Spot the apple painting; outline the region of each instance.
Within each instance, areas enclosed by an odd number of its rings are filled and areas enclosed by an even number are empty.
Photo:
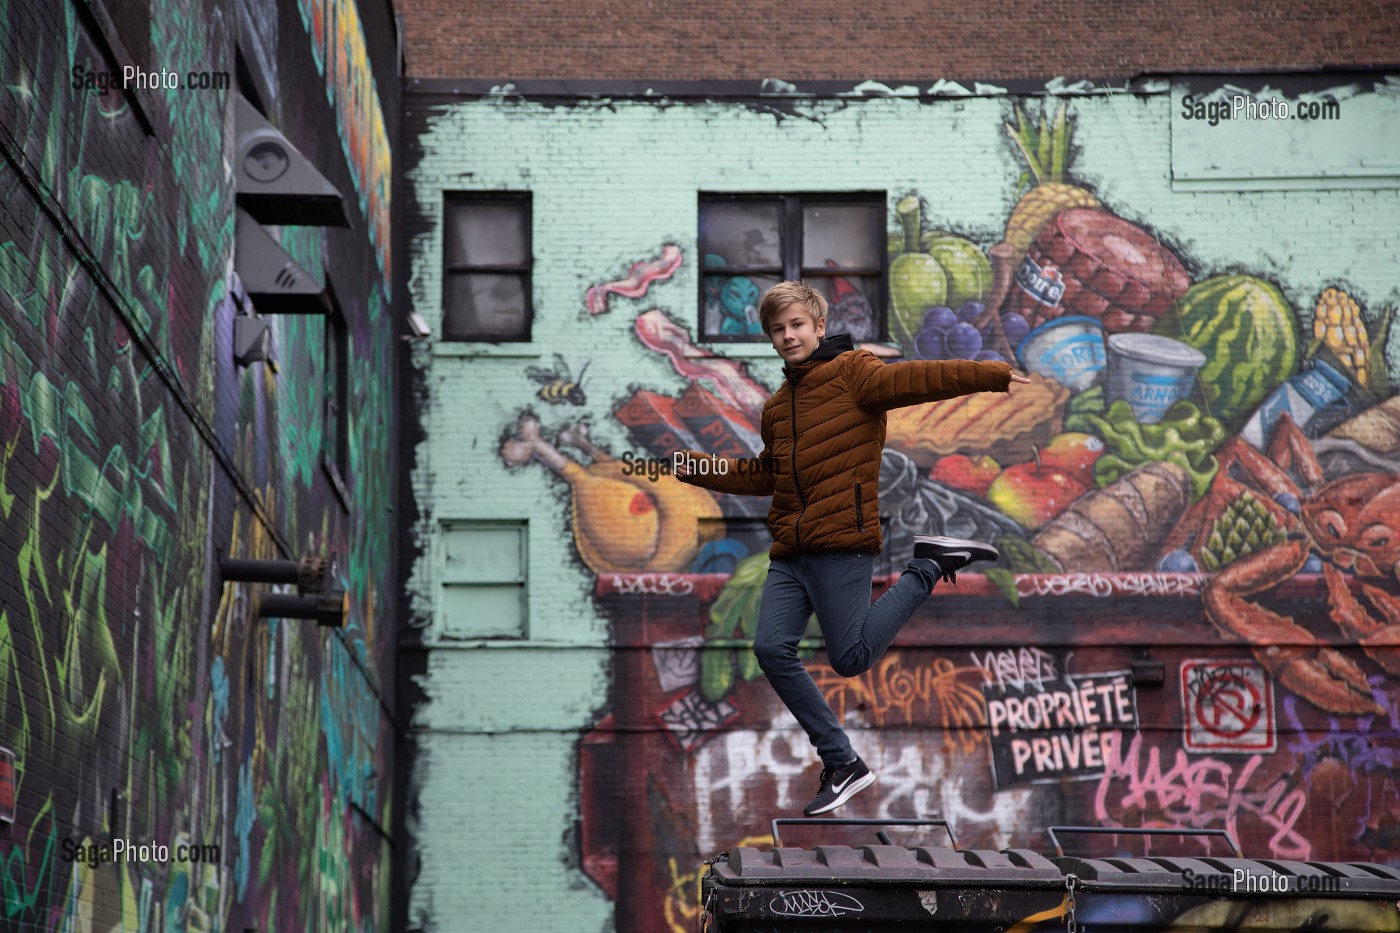
[[[1008,467],[999,474],[988,489],[987,499],[1004,513],[1029,529],[1037,529],[1061,513],[1074,501],[1087,492],[1088,487],[1064,471],[1048,466],[1037,450],[1035,460]]]
[[[1094,485],[1094,465],[1106,449],[1103,440],[1093,435],[1080,432],[1064,432],[1052,437],[1040,451],[1040,461],[1046,467],[1059,470],[1086,487]]]
[[[930,478],[947,486],[981,497],[985,497],[992,483],[1001,471],[1001,467],[991,456],[983,455],[973,458],[963,454],[952,454],[941,458],[930,471]]]

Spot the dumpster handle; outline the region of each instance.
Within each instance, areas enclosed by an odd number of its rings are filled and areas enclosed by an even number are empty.
[[[818,818],[776,818],[772,820],[771,827],[775,848],[780,847],[779,825],[873,825],[896,826],[940,826],[944,828],[950,839],[954,851],[959,851],[959,845],[954,828],[948,821],[941,819],[914,819],[910,820],[890,819],[872,819],[852,818],[848,819]],[[883,843],[888,844],[886,835],[882,832],[876,835]]]
[[[1062,833],[1127,834],[1139,835],[1212,836],[1223,836],[1238,858],[1244,858],[1240,845],[1226,829],[1153,828],[1103,827],[1068,826],[1052,826],[1047,828],[1047,835],[1054,846],[1056,857],[1064,857],[1062,846],[1056,835],[1057,831]]]

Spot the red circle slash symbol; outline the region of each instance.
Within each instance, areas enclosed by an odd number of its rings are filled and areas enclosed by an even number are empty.
[[[1212,677],[1200,686],[1195,699],[1193,713],[1198,724],[1212,734],[1224,739],[1238,739],[1254,729],[1259,722],[1263,709],[1263,699],[1256,684],[1236,673],[1224,672]]]

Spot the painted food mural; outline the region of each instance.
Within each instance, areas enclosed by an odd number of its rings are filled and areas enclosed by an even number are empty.
[[[1400,409],[1384,354],[1392,312],[1339,279],[1290,284],[1312,297],[1292,302],[1272,269],[1205,268],[1141,220],[1073,180],[1069,107],[1052,102],[1038,118],[1012,104],[1005,137],[1026,167],[999,242],[932,228],[918,192],[891,198],[889,333],[907,359],[1007,359],[1033,378],[1015,394],[964,397],[890,412],[881,481],[886,556],[907,555],[912,534],[934,532],[993,540],[1003,553],[997,565],[937,592],[875,669],[852,680],[837,677],[814,641],[805,662],[880,781],[841,815],[950,818],[971,846],[1036,845],[1050,823],[1228,829],[1254,858],[1395,860],[1400,857],[1400,684],[1400,538],[1393,529],[1400,502]],[[571,488],[570,531],[612,627],[616,655],[607,707],[579,747],[581,868],[616,901],[619,930],[685,929],[694,924],[701,860],[758,832],[772,816],[795,815],[817,784],[818,761],[763,679],[750,649],[767,561],[766,500],[696,493],[664,468],[596,448],[576,421],[545,427],[528,411],[506,429],[500,453],[505,465],[544,464]],[[682,315],[638,302],[695,256],[664,243],[620,280],[593,286],[586,299],[589,312],[634,313],[634,336],[676,376],[672,384],[611,399],[608,409],[637,450],[660,462],[685,447],[740,458],[759,453],[758,412],[771,391],[740,362],[696,347]]]

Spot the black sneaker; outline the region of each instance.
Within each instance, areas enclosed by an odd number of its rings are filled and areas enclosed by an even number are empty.
[[[940,567],[942,580],[956,584],[956,572],[976,561],[990,561],[999,558],[999,551],[989,544],[973,540],[941,536],[915,536],[913,558],[933,559]]]
[[[804,815],[811,817],[832,811],[845,804],[853,795],[873,784],[876,778],[858,756],[854,761],[834,768],[824,768],[821,774],[821,784],[818,794],[804,809]]]

